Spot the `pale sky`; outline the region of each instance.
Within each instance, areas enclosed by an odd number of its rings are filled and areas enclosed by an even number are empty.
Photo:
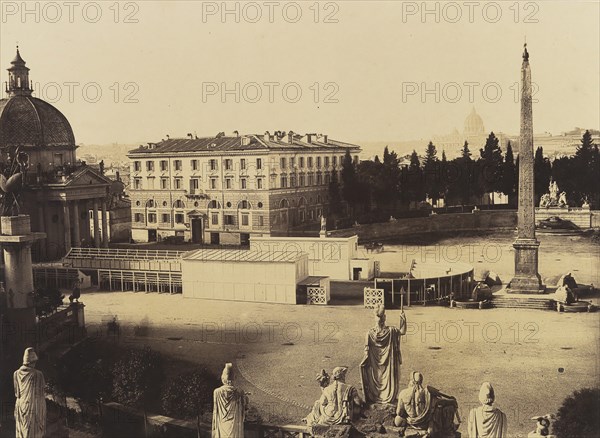
[[[519,133],[519,104],[514,100],[520,75],[522,44],[527,37],[533,80],[539,88],[534,107],[534,131],[558,133],[577,127],[600,128],[600,5],[599,1],[485,2],[461,2],[427,2],[432,13],[422,16],[423,3],[394,1],[282,2],[226,2],[232,13],[222,17],[223,2],[180,1],[96,2],[28,2],[26,12],[21,1],[1,1],[0,27],[0,79],[4,84],[17,41],[36,87],[35,95],[52,103],[68,117],[78,143],[92,144],[153,142],[166,137],[183,137],[190,132],[210,136],[221,132],[260,133],[277,130],[325,133],[344,141],[406,140],[425,138],[463,128],[464,119],[474,105],[488,130]],[[222,103],[221,89],[233,90]],[[75,83],[73,97],[69,96],[69,83]],[[97,88],[103,92],[98,102],[94,102]],[[298,89],[303,93],[294,104]],[[421,96],[424,88],[432,93]]]

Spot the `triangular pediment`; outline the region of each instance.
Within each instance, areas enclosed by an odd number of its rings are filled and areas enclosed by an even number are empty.
[[[70,175],[68,179],[65,182],[65,186],[87,186],[91,185],[95,186],[102,185],[108,185],[112,184],[112,180],[104,176],[99,174],[96,170],[88,167],[84,167]]]

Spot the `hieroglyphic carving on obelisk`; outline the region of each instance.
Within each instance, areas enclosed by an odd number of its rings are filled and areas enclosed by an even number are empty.
[[[521,116],[519,150],[519,184],[518,207],[518,229],[517,238],[513,245],[515,249],[515,275],[508,286],[510,293],[543,293],[544,291],[538,271],[538,253],[539,243],[536,238],[535,233],[534,177],[533,129],[532,108],[532,91],[531,72],[529,62],[529,54],[525,43],[521,73]]]

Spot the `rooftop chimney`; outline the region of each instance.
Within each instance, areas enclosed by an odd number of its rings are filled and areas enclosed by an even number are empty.
[[[293,143],[294,132],[293,131],[289,131],[287,135],[288,135],[288,143],[291,144]]]
[[[265,132],[263,137],[264,141],[269,141],[271,139],[269,131],[267,131]]]

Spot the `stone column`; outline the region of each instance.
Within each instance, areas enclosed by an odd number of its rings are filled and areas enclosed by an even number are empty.
[[[93,216],[94,238],[94,245],[96,248],[100,248],[100,232],[99,228],[98,209],[98,199],[94,198],[93,201]]]
[[[73,226],[73,246],[80,247],[81,245],[80,222],[80,214],[78,201],[74,201],[73,204],[74,228]]]
[[[44,205],[43,203],[38,203],[38,227],[40,232],[45,233],[46,229],[46,215]],[[40,261],[46,261],[46,242],[42,240],[38,243],[39,251],[39,255]]]
[[[510,293],[532,294],[543,293],[545,288],[541,285],[541,278],[538,272],[538,253],[539,243],[536,238],[535,231],[534,184],[533,122],[532,117],[532,90],[531,73],[529,63],[529,55],[525,46],[521,71],[522,92],[521,97],[521,117],[519,151],[519,184],[518,207],[518,229],[517,238],[513,245],[515,249],[515,276],[509,283],[508,288]]]
[[[65,254],[69,252],[72,246],[71,234],[72,232],[71,227],[70,214],[69,201],[65,201],[63,204],[64,231]]]
[[[102,216],[102,247],[107,248],[108,248],[109,239],[108,236],[108,218],[107,205],[106,200],[103,199],[102,202],[101,210]]]

